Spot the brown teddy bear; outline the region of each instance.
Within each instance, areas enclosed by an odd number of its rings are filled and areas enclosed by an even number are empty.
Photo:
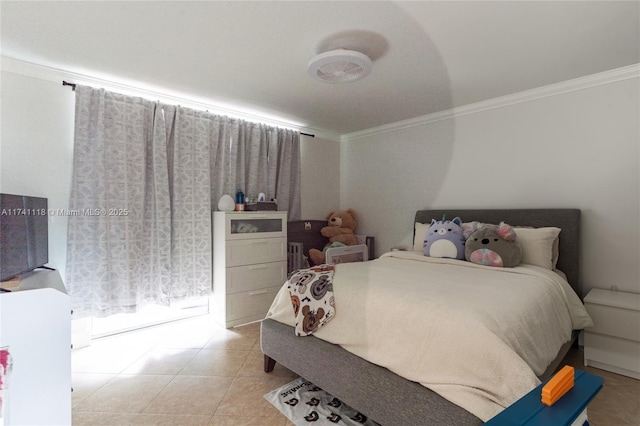
[[[323,251],[316,249],[309,249],[309,255],[312,261],[315,265],[319,265],[325,263],[326,259],[324,250],[331,247],[344,245],[346,246],[357,245],[357,239],[354,233],[356,226],[356,217],[355,212],[351,209],[343,211],[331,212],[327,217],[328,225],[321,229],[321,234],[329,239],[329,243],[325,247]]]

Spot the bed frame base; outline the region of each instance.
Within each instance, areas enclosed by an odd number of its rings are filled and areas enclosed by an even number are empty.
[[[470,413],[458,406],[446,400],[427,388],[417,383],[408,381],[386,369],[368,362],[348,352],[339,346],[323,341],[312,336],[296,337],[291,327],[267,318],[261,325],[261,344],[264,355],[264,372],[269,373],[273,371],[277,362],[307,379],[382,425],[395,424],[423,426],[429,424],[480,425],[481,421]],[[543,381],[552,376],[561,365],[566,354],[576,341],[578,332],[574,332],[573,339],[564,345],[557,357],[540,377]]]
[[[341,347],[321,340],[313,336],[296,337],[292,327],[267,318],[261,324],[261,345],[265,358],[265,372],[272,371],[276,360],[280,364],[310,381],[382,425],[424,426],[429,424],[462,426],[471,425],[481,425],[482,421],[465,410],[418,383],[409,381],[384,368],[371,363],[350,353]]]

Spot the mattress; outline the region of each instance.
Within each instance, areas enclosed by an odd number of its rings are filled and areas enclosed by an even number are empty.
[[[371,262],[341,264],[336,266],[333,284],[337,315],[314,335],[322,340],[339,345],[355,355],[426,387],[485,421],[518,399],[540,383],[537,377],[556,356],[562,345],[570,340],[572,329],[581,329],[591,324],[583,305],[569,284],[559,275],[549,270],[529,265],[521,265],[515,268],[492,268],[456,260],[429,258],[413,252],[390,252]],[[267,317],[291,326],[295,325],[288,291],[285,284],[271,306]]]

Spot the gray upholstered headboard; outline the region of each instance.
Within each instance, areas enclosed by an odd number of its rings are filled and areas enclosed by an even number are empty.
[[[575,290],[578,296],[582,298],[580,258],[580,224],[581,211],[577,209],[444,209],[440,210],[420,210],[416,212],[415,222],[428,223],[433,219],[439,220],[445,215],[449,220],[459,216],[463,222],[477,221],[487,223],[497,223],[503,221],[513,226],[527,226],[538,227],[553,226],[561,229],[559,240],[559,255],[557,268],[567,275],[568,281]]]

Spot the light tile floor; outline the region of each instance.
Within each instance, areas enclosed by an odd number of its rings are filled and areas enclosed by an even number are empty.
[[[227,330],[215,324],[209,316],[203,316],[96,340],[89,347],[72,350],[73,422],[74,426],[91,425],[224,425],[286,426],[293,425],[262,397],[266,393],[295,379],[296,375],[279,365],[269,376],[263,372],[263,358],[259,344],[259,323]]]
[[[72,350],[73,389],[73,422],[74,426],[93,425],[215,425],[289,426],[293,425],[263,398],[264,394],[295,379],[296,375],[278,364],[272,374],[263,373],[263,359],[259,342],[259,323],[227,330],[215,324],[208,315],[96,340],[90,347]],[[585,368],[606,378],[604,388],[595,398],[588,410],[591,424],[597,426],[640,425],[640,381],[635,380],[597,369]],[[581,352],[574,348],[566,358],[566,363],[584,369]]]
[[[572,349],[565,358],[565,363],[602,377],[604,381],[603,388],[596,396],[589,406],[587,411],[591,426],[640,426],[640,381],[600,369],[584,366],[584,353],[579,349]]]

